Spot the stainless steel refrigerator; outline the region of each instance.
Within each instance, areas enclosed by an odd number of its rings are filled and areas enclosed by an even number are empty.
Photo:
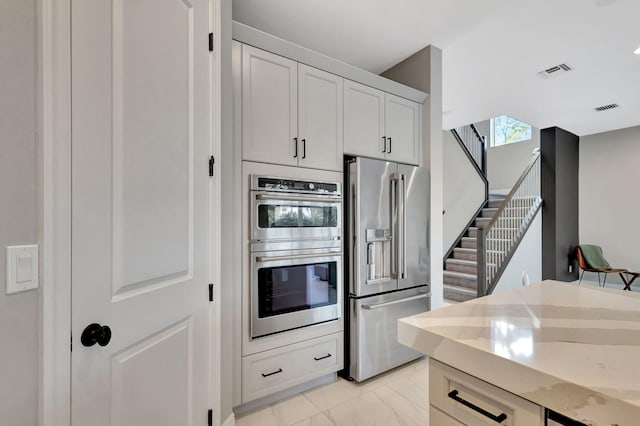
[[[347,330],[345,353],[345,370],[343,374],[357,381],[362,381],[412,360],[423,355],[397,342],[397,319],[426,311],[430,308],[428,223],[429,219],[429,179],[426,169],[390,162],[357,157],[346,163],[347,191],[345,199],[347,207],[347,234],[348,248],[346,277],[349,289],[345,305]]]

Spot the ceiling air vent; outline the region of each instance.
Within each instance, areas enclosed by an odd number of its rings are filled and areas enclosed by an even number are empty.
[[[595,110],[599,112],[613,109],[618,108],[619,108],[619,105],[614,103],[615,104],[611,104],[600,106],[595,108]]]
[[[547,79],[551,77],[559,75],[574,69],[571,66],[565,63],[563,63],[551,67],[537,73],[543,78]]]

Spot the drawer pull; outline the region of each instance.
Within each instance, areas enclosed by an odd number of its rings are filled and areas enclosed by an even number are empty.
[[[496,422],[501,423],[508,418],[504,412],[497,416],[470,402],[458,396],[458,390],[453,390],[448,393],[448,397],[485,416]]]
[[[314,357],[314,360],[317,361],[328,358],[332,356],[329,352],[327,355],[320,357]]]
[[[261,373],[262,376],[265,377],[271,376],[280,373],[284,371],[280,368],[279,369],[270,373],[264,374],[266,373]]]

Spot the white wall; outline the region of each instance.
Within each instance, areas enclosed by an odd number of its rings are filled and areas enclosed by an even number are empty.
[[[490,192],[495,191],[503,192],[503,190],[510,190],[518,179],[530,160],[532,151],[536,148],[540,146],[540,132],[538,128],[532,127],[532,140],[494,147],[488,147],[487,152],[487,163],[489,187]],[[481,136],[487,136],[487,144],[490,140],[490,120],[485,120],[474,124]]]
[[[523,275],[528,276],[528,282],[532,284],[540,282],[542,279],[542,214],[539,212],[523,238],[493,292],[498,293],[523,286]]]
[[[445,254],[449,249],[465,226],[484,201],[484,184],[477,171],[453,136],[450,131],[443,131],[443,208],[445,212],[443,220],[443,250]]]
[[[235,309],[239,304],[237,299],[241,285],[241,232],[240,191],[241,185],[239,129],[234,129],[234,115],[239,107],[234,101],[234,81],[232,71],[232,0],[218,0],[220,9],[220,27],[216,34],[221,43],[221,50],[217,59],[221,62],[221,141],[220,178],[222,182],[221,209],[222,232],[221,237],[221,281],[220,285],[221,309],[221,345],[220,351],[221,373],[220,383],[221,409],[220,418],[222,422],[233,416],[233,406],[239,403],[240,386],[239,388],[240,366],[236,354],[240,354],[241,335],[237,323],[241,314]]]
[[[38,146],[36,136],[36,24],[36,0],[1,0],[0,6],[0,227],[0,425],[36,426],[38,417],[38,294],[38,290],[10,295],[5,295],[5,245],[38,243],[38,220],[40,206],[38,200]]]
[[[531,155],[534,149],[539,146],[539,131],[534,128],[534,137],[529,141],[521,142],[494,147],[488,149],[487,158],[488,179],[490,192],[497,190],[511,189],[524,170],[531,160]]]
[[[640,237],[639,217],[640,209],[640,175],[638,171],[638,161],[640,157],[640,126],[580,137],[579,182],[579,239],[581,244],[594,244],[602,246],[605,257],[613,267],[620,267],[640,272],[640,252],[638,244]],[[617,276],[610,275],[606,281],[619,281]],[[585,273],[585,279],[595,279]]]

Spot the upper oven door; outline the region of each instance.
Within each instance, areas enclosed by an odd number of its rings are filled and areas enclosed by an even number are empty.
[[[283,240],[318,238],[326,239],[333,238],[341,238],[341,220],[342,214],[341,197],[321,196],[261,191],[251,191],[251,212],[250,222],[251,240],[256,241]]]

